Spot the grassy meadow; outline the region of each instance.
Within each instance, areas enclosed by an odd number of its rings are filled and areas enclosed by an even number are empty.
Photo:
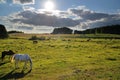
[[[24,64],[23,62],[19,62],[19,69],[15,70],[14,67],[15,69],[14,63],[11,63],[8,56],[7,55],[3,63],[0,59],[0,80],[16,80],[14,79],[21,80],[120,80],[120,39],[120,35],[84,35],[85,37],[78,35],[36,35],[38,37],[42,37],[40,36],[47,38],[44,40],[38,40],[38,44],[33,44],[33,40],[28,40],[30,37],[35,35],[36,34],[12,34],[9,39],[0,39],[0,53],[5,50],[12,50],[16,53],[27,54],[29,54],[32,59],[33,64],[33,68],[31,72],[29,70],[29,62],[27,65],[27,69],[23,72],[21,72]],[[92,37],[90,40],[88,39]]]

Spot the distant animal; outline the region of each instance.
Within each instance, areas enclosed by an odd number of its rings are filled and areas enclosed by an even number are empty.
[[[91,41],[90,37],[88,40],[87,38],[87,42]]]
[[[8,56],[9,54],[9,59],[10,57],[11,59],[12,55],[16,54],[11,50],[7,51],[3,51],[1,56],[2,62],[7,54]]]
[[[39,41],[35,40],[34,39],[33,44],[37,44],[38,42]]]
[[[26,65],[29,60],[30,64],[30,71],[32,68],[32,61],[29,55],[27,54],[14,54],[11,60],[11,62],[15,61],[15,69],[19,68],[18,67],[18,62],[23,61],[21,62],[25,62],[23,69],[26,69]]]

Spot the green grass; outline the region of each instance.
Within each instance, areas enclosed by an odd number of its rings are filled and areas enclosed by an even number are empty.
[[[12,80],[16,79],[21,80],[120,80],[120,40],[118,39],[112,39],[114,40],[108,39],[92,39],[89,41],[87,41],[87,38],[84,38],[74,37],[74,35],[69,35],[69,37],[66,35],[62,35],[62,37],[57,35],[49,36],[52,38],[49,40],[38,41],[38,44],[33,44],[32,41],[28,40],[29,37],[27,35],[27,39],[25,36],[19,38],[19,36],[13,37],[9,39],[6,39],[0,40],[0,52],[4,51],[5,50],[12,50],[17,53],[21,53],[23,54],[25,53],[30,55],[32,59],[33,63],[33,68],[31,72],[29,72],[29,65],[27,65],[27,69],[23,72],[21,72],[23,67],[24,63],[20,62],[19,66],[20,68],[16,70],[14,70],[14,63],[8,62],[10,61],[7,56],[4,62],[0,62],[0,80],[7,80],[11,79]]]

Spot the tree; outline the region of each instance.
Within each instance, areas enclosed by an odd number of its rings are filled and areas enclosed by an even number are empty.
[[[62,27],[60,28],[55,28],[52,33],[53,34],[72,34],[72,31],[74,31],[66,27]]]
[[[6,29],[4,25],[0,24],[0,39],[8,38],[8,34]]]

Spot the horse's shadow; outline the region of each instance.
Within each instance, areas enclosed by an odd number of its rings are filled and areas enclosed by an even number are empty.
[[[10,62],[11,61],[7,61],[5,62],[1,62],[0,65],[1,66]]]
[[[7,74],[0,78],[0,80],[4,80],[2,79],[6,80],[11,79],[17,79],[22,78],[31,72],[31,70],[27,71],[29,72],[24,73],[23,69],[21,72],[15,72],[15,69],[11,71]]]

